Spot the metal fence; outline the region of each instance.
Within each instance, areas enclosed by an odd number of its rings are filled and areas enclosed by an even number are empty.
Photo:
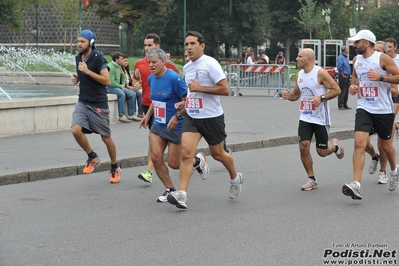
[[[252,65],[244,64],[232,64],[224,67],[225,74],[231,90],[231,95],[241,96],[241,89],[253,89],[266,90],[270,93],[272,90],[274,93],[274,97],[278,97],[284,89],[290,89],[290,68],[288,65],[266,64],[256,64]]]

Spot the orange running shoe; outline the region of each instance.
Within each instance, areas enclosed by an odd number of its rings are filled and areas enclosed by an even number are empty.
[[[118,167],[117,169],[111,170],[110,175],[110,183],[118,183],[120,180],[121,168]]]
[[[93,172],[94,170],[95,165],[97,165],[101,160],[97,156],[94,158],[89,158],[86,162],[86,164],[83,170],[84,175],[85,174],[89,174]]]

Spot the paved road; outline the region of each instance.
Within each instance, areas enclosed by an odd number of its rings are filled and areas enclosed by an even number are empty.
[[[104,172],[9,185],[0,186],[0,266],[71,265],[155,265],[266,265],[270,266],[293,265],[297,266],[326,265],[325,252],[332,252],[340,259],[349,260],[339,254],[367,251],[381,250],[388,252],[385,259],[396,260],[399,246],[398,228],[399,191],[389,192],[386,185],[376,185],[377,177],[364,172],[363,191],[364,200],[355,201],[343,195],[340,190],[344,183],[351,181],[351,157],[353,150],[353,139],[341,141],[346,149],[346,156],[339,161],[334,154],[325,158],[314,156],[315,172],[319,182],[319,189],[307,192],[300,191],[300,186],[308,180],[299,158],[298,145],[291,145],[234,152],[237,169],[244,173],[243,193],[235,200],[228,200],[228,174],[221,164],[207,156],[211,171],[210,177],[203,182],[198,175],[193,175],[189,190],[188,210],[183,211],[167,203],[157,203],[156,198],[164,191],[161,183],[156,177],[150,186],[134,177],[143,167],[124,168],[122,182],[113,186]],[[172,171],[172,178],[178,187],[178,171]],[[381,248],[368,246],[378,244]]]
[[[298,108],[299,102],[290,102],[269,96],[267,92],[256,90],[242,90],[243,97],[222,97],[222,104],[225,110],[227,138],[228,145],[235,151],[246,150],[256,148],[297,143],[296,137],[299,113]],[[4,184],[75,175],[82,173],[82,167],[87,157],[74,140],[69,130],[7,137],[0,137],[0,184]],[[116,144],[118,156],[123,168],[137,166],[146,164],[146,157],[148,146],[147,138],[148,130],[140,129],[137,122],[126,124],[112,124],[112,130],[113,138]],[[352,137],[355,109],[342,111],[336,108],[337,103],[335,99],[331,101],[331,112],[332,122],[331,135],[343,139]],[[98,135],[93,134],[89,136],[92,147],[105,163],[96,168],[100,171],[107,171],[109,167],[109,159],[105,146]],[[355,107],[355,97],[350,97],[349,105]],[[202,141],[198,147],[203,149],[207,145]]]

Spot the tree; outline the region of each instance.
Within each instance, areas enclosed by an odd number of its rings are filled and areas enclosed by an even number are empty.
[[[116,0],[112,1],[104,0],[90,0],[90,4],[89,8],[101,17],[110,19],[116,26],[124,22],[127,26],[127,55],[132,56],[133,54],[133,34],[135,34],[138,29],[137,25],[143,25],[143,20],[148,19],[153,16],[161,16],[165,17],[168,11],[168,7],[174,0],[137,0],[133,1],[129,0]]]
[[[81,0],[54,0],[53,5],[54,8],[58,11],[59,11],[61,18],[61,24],[65,27],[70,27],[77,26],[78,18],[78,13],[79,1]]]
[[[302,0],[298,0],[301,5],[301,7],[298,11],[298,13],[300,18],[294,17],[294,19],[302,25],[303,29],[307,31],[309,34],[309,39],[312,39],[312,32],[321,24],[321,20],[316,9],[316,6],[317,2],[313,0],[305,0],[306,5],[304,4]]]
[[[369,29],[375,34],[378,40],[384,40],[389,37],[393,37],[398,38],[399,34],[399,29],[397,26],[399,23],[399,17],[397,16],[397,12],[399,12],[395,9],[389,9],[387,10],[381,10],[373,16],[371,18],[368,24]]]
[[[50,0],[12,0],[14,1],[6,0],[0,0],[0,13],[1,23],[6,25],[12,30],[18,32],[22,31],[23,19],[23,13],[27,10],[34,8],[35,4],[48,4]]]
[[[304,30],[297,24],[293,22],[293,18],[298,15],[298,11],[301,7],[299,1],[266,0],[268,7],[270,11],[270,20],[272,32],[273,37],[278,40],[284,40],[286,61],[289,62],[290,60],[290,54],[289,52],[291,44],[292,39],[303,39]],[[323,4],[333,2],[330,0],[319,0],[318,3]]]

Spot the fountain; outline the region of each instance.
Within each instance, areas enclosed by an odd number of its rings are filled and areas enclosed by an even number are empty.
[[[15,98],[46,97],[58,96],[77,95],[78,89],[70,83],[69,78],[73,75],[66,68],[73,69],[75,65],[75,59],[73,54],[51,50],[41,51],[37,52],[30,49],[17,49],[10,47],[0,46],[0,64],[2,67],[0,74],[2,86],[0,92],[0,101],[5,95],[8,99]],[[62,86],[48,85],[62,82]],[[41,75],[42,82],[37,81]],[[58,78],[60,75],[64,77],[62,79]],[[42,72],[32,72],[39,70]],[[59,71],[54,73],[54,70]]]
[[[65,130],[70,129],[72,118],[72,114],[78,99],[77,97],[79,88],[71,84],[71,71],[75,71],[75,56],[68,53],[57,52],[52,50],[41,51],[37,52],[33,50],[27,49],[6,48],[0,45],[0,133],[0,137],[13,135],[26,134],[36,132],[45,132],[53,130]],[[108,94],[109,108],[111,112],[110,119],[111,124],[118,122],[117,101],[117,97],[113,94]]]

